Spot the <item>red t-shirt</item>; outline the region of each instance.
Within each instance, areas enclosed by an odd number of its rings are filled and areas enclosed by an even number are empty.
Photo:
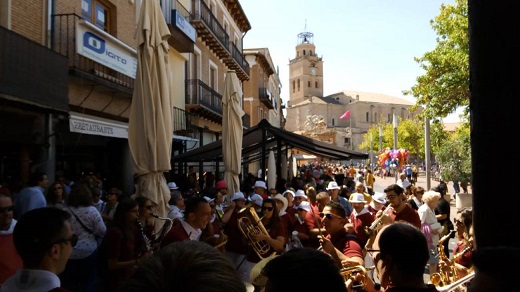
[[[296,220],[293,225],[292,231],[293,230],[295,230],[308,236],[310,236],[310,231],[306,222],[300,223],[300,221]],[[307,239],[300,239],[301,242],[304,247],[317,248],[319,247],[319,240],[316,238],[311,238]]]
[[[368,227],[371,225],[374,220],[374,219],[371,213],[365,213],[356,217],[352,212],[350,216],[350,221],[353,225],[354,229],[354,233],[355,233],[361,246],[364,247],[369,238],[369,237],[365,231],[365,226]]]
[[[225,247],[226,251],[234,252],[234,253],[246,255],[247,251],[247,242],[245,238],[241,232],[238,226],[238,219],[244,217],[244,214],[240,214],[235,210],[234,210],[228,222],[224,226],[224,233],[228,236],[228,240]]]
[[[461,253],[465,248],[465,246],[463,242],[458,242],[456,246],[453,250],[453,255],[457,255],[456,259],[455,257],[455,262],[469,269],[472,265],[472,257],[473,253],[471,249],[467,251],[462,254],[458,255],[457,254]]]
[[[136,228],[133,238],[135,240],[130,240],[124,236],[122,231],[116,227],[109,228],[104,239],[103,243],[105,250],[103,255],[108,257],[108,259],[115,259],[122,262],[134,260],[137,259],[138,247],[141,246],[142,238],[139,231]],[[129,267],[127,268],[119,269],[107,272],[109,273],[105,282],[105,291],[117,291],[122,282],[130,277],[135,271],[133,267]]]
[[[377,218],[377,214],[378,210],[374,209],[371,205],[366,205],[366,207],[368,210],[372,215],[375,221]],[[386,208],[386,206],[384,206],[380,209],[384,211]]]
[[[4,283],[7,279],[15,274],[17,270],[21,269],[23,266],[23,262],[18,254],[14,245],[13,238],[13,233],[4,235],[0,235],[0,285]]]
[[[274,239],[275,239],[280,236],[284,237],[284,239],[287,235],[286,234],[286,227],[281,220],[279,225],[275,228],[268,228],[264,226],[267,230],[270,237]],[[247,255],[247,259],[248,261],[253,263],[257,263],[261,260],[260,258],[252,248],[252,247],[248,246],[249,249]],[[267,254],[263,256],[266,257],[274,253],[275,251],[271,246]]]
[[[409,206],[410,205],[405,204],[405,208],[400,212],[396,213],[395,209],[392,211],[391,216],[394,221],[405,221],[410,223],[420,229],[421,227],[421,223],[420,218],[416,210],[415,210]]]
[[[315,228],[322,228],[321,219],[319,216],[319,210],[317,206],[318,205],[312,205],[311,203],[311,206],[312,210],[307,212],[307,213],[305,217],[305,221],[309,228],[309,230],[311,230]]]
[[[357,257],[364,258],[361,246],[359,244],[354,236],[347,234],[346,229],[341,229],[340,231],[331,236],[330,234],[325,237],[330,240],[335,248],[342,252],[345,256],[350,257]]]

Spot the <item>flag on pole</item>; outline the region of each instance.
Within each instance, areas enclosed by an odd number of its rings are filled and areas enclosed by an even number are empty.
[[[350,110],[347,110],[343,115],[338,118],[340,119],[345,119],[350,118]]]

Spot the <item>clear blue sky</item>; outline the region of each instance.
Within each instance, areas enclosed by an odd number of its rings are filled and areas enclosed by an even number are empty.
[[[295,48],[298,40],[297,35],[304,31],[313,32],[317,55],[324,57],[324,94],[327,95],[344,90],[350,90],[379,93],[404,98],[414,102],[414,98],[402,95],[402,91],[411,88],[415,83],[416,78],[424,72],[414,60],[436,47],[436,35],[430,25],[430,21],[439,14],[441,3],[454,4],[454,0],[324,0],[320,1],[302,0],[241,0],[240,2],[253,28],[244,36],[244,48],[268,48],[275,65],[279,67],[282,86],[282,98],[286,105],[289,95],[288,75],[289,59],[295,58]],[[459,120],[455,115],[444,121]]]

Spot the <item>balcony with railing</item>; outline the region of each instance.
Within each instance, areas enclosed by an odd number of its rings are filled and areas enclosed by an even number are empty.
[[[266,88],[262,87],[260,87],[259,90],[259,99],[266,107],[270,109],[274,109],[273,100],[272,96]]]
[[[185,102],[187,111],[196,114],[201,117],[219,124],[222,124],[222,95],[215,91],[201,80],[197,79],[190,79],[185,82],[186,88],[186,93]]]
[[[52,23],[52,27],[51,31],[52,37],[51,49],[56,52],[68,58],[68,62],[69,72],[79,77],[87,79],[121,93],[125,93],[130,96],[133,94],[134,78],[128,76],[93,60],[79,54],[77,50],[77,41],[76,37],[77,23],[81,18],[78,14],[58,14],[51,17]]]
[[[68,112],[68,82],[67,59],[64,57],[41,45],[32,41],[21,35],[0,26],[0,95],[5,94],[11,96],[50,108]]]
[[[226,65],[230,69],[235,70],[239,79],[243,81],[249,79],[249,65],[243,55],[242,50],[238,49],[234,43],[229,40],[229,36],[210,9],[203,0],[193,0],[192,3],[191,23],[195,27],[197,34],[204,42]]]
[[[186,136],[190,136],[193,131],[192,126],[192,119],[193,117],[191,113],[186,111],[185,110],[180,108],[174,107],[173,110],[173,133],[176,135]]]
[[[177,0],[161,0],[161,9],[170,30],[171,36],[168,40],[169,44],[178,51],[184,53],[194,53],[194,44],[196,40],[196,30],[190,23],[191,16],[188,10]]]

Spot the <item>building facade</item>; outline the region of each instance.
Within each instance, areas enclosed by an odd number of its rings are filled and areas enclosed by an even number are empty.
[[[322,58],[317,55],[315,46],[313,42],[313,34],[309,32],[303,32],[298,35],[298,42],[296,46],[295,57],[290,60],[289,91],[289,98],[286,117],[285,130],[297,133],[355,151],[359,151],[358,145],[362,143],[363,137],[371,126],[382,121],[391,123],[394,112],[402,119],[413,118],[416,114],[408,110],[414,103],[404,99],[376,93],[359,92],[347,90],[324,96],[323,91],[323,85],[325,78]],[[349,111],[349,118],[339,118]],[[296,152],[292,154],[305,154]]]
[[[0,138],[0,183],[21,184],[26,182],[30,172],[37,170],[45,171],[52,182],[57,172],[73,180],[88,172],[97,172],[107,187],[119,187],[129,194],[133,192],[133,166],[127,141],[128,120],[137,65],[135,31],[142,0],[117,1],[113,0],[77,0],[21,1],[0,0],[0,42],[7,45],[0,46],[0,57],[8,62],[0,62],[0,128],[4,134]],[[221,99],[225,75],[228,70],[234,70],[242,82],[248,80],[250,68],[242,52],[243,37],[251,26],[238,0],[160,0],[161,8],[172,35],[169,39],[169,65],[172,73],[171,82],[174,120],[172,173],[186,171],[187,165],[175,166],[175,155],[214,141],[219,138],[222,128],[222,110]]]

